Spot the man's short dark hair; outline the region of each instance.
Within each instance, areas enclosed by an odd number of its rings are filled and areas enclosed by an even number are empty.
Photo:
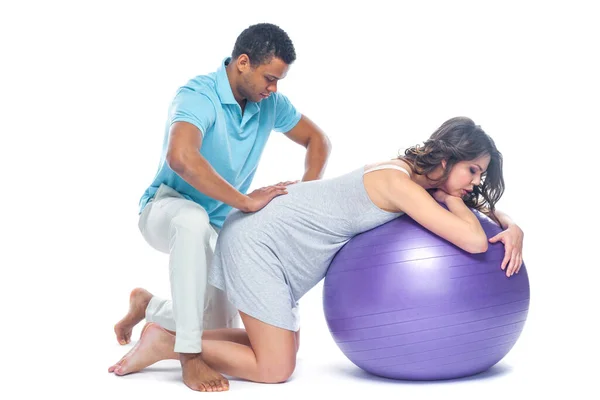
[[[280,59],[288,65],[292,64],[296,58],[295,50],[292,42],[287,33],[277,26],[269,23],[259,23],[251,26],[245,29],[237,38],[232,54],[232,59],[235,60],[242,54],[246,54],[249,58],[252,66],[257,66],[270,61],[272,57],[276,57]]]

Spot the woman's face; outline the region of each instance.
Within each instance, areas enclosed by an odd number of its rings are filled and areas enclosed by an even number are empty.
[[[487,170],[491,157],[487,154],[473,160],[467,161],[461,161],[455,164],[450,173],[447,180],[439,188],[450,195],[462,198],[474,189],[472,188],[480,184],[482,174]],[[446,164],[444,160],[441,165],[445,168]]]

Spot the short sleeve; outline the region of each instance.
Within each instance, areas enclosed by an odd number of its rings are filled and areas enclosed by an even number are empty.
[[[201,131],[203,136],[214,123],[216,118],[216,112],[214,104],[208,96],[202,93],[187,87],[181,87],[173,100],[170,111],[170,123],[181,122],[187,122],[193,124]]]
[[[290,102],[287,97],[279,93],[275,93],[276,98],[275,113],[275,119],[274,130],[278,132],[282,132],[284,133],[288,132],[299,122],[301,115]]]

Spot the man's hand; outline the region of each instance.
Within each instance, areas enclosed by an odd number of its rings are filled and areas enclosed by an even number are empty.
[[[300,182],[300,180],[295,180],[297,181],[290,181],[280,182],[273,186],[288,186]]]
[[[249,200],[246,206],[247,207],[241,211],[248,212],[255,212],[260,210],[263,208],[275,197],[286,194],[288,193],[286,187],[290,185],[299,182],[297,181],[287,181],[285,182],[281,182],[275,185],[265,187],[257,189],[252,192],[248,195]]]

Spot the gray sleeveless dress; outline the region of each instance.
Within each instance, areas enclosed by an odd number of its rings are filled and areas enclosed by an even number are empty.
[[[266,207],[256,213],[245,213],[234,209],[228,216],[219,235],[209,275],[209,283],[225,292],[232,304],[244,313],[273,326],[293,331],[299,330],[298,300],[323,278],[334,256],[353,236],[383,224],[401,215],[380,209],[370,199],[363,184],[363,175],[377,169],[391,168],[409,172],[396,165],[381,165],[366,171],[362,167],[336,178],[298,183],[288,187],[288,194],[274,198]]]

